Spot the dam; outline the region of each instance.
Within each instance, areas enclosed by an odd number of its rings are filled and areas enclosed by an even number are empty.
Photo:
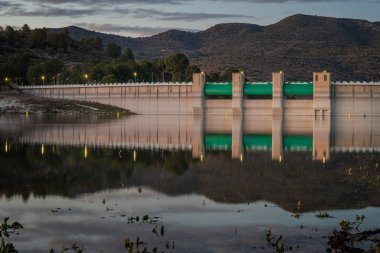
[[[314,72],[311,81],[297,82],[290,82],[285,80],[285,74],[281,72],[273,73],[271,82],[246,82],[243,71],[239,73],[233,73],[231,82],[223,83],[217,83],[207,82],[205,73],[193,73],[193,81],[186,83],[131,83],[54,85],[34,86],[25,86],[20,88],[24,93],[42,97],[71,99],[72,100],[97,102],[115,106],[130,110],[138,114],[160,115],[172,114],[240,115],[267,116],[283,115],[294,116],[318,116],[323,117],[329,115],[376,116],[380,115],[380,82],[332,81],[331,73],[325,72]]]

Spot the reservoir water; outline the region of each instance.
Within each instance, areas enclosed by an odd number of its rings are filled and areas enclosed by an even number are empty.
[[[85,248],[84,252],[127,252],[128,241],[134,242],[133,252],[137,252],[136,241],[141,253],[146,246],[148,252],[215,252],[325,252],[331,248],[328,236],[333,234],[334,229],[342,230],[342,220],[356,225],[351,234],[380,229],[380,118],[376,117],[346,115],[317,118],[307,116],[299,117],[233,117],[227,114],[216,116],[169,115],[141,115],[128,117],[27,115],[0,116],[0,219],[7,217],[22,224],[25,228],[10,238],[18,252],[49,252],[51,248],[58,252],[75,244]],[[353,246],[366,250],[375,246],[380,233],[375,233],[369,240],[356,242]]]

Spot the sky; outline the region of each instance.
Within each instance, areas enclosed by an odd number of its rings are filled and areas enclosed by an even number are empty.
[[[177,29],[187,31],[197,31],[204,30],[216,24],[233,22],[248,23],[263,25],[273,24],[288,16],[295,14],[303,14],[344,18],[364,19],[371,21],[380,21],[380,0],[202,0],[102,0],[0,0],[0,26],[10,25],[17,28],[26,23],[32,28],[39,28],[44,27],[55,28],[73,25],[96,31],[134,37],[145,37],[172,29]]]

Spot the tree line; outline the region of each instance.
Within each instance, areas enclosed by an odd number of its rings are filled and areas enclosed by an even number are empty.
[[[170,55],[165,58],[151,61],[142,60],[137,61],[131,49],[122,50],[120,46],[114,43],[104,44],[100,38],[83,38],[78,41],[71,38],[67,29],[51,30],[44,28],[32,29],[26,24],[19,29],[15,29],[10,26],[0,28],[0,67],[1,83],[12,82],[21,85],[61,84],[84,83],[144,82],[186,82],[192,80],[192,74],[201,71],[198,65],[192,65],[186,55],[179,53]],[[231,81],[231,73],[238,70],[228,68],[222,74],[214,73],[207,76],[208,81]]]

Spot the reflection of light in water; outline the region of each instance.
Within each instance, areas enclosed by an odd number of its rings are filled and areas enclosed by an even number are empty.
[[[87,158],[88,154],[88,150],[86,145],[84,149],[84,158]]]
[[[228,115],[227,111],[225,115],[226,119],[228,119]]]
[[[200,161],[203,161],[203,152],[201,152]]]
[[[137,158],[137,153],[135,149],[133,152],[133,161],[136,162]]]
[[[5,152],[7,153],[9,149],[8,144],[6,141],[5,146]]]
[[[26,118],[27,117],[29,116],[29,112],[27,110],[25,113]]]
[[[117,116],[116,114],[118,120],[120,117],[120,112],[117,112]]]
[[[44,155],[45,151],[45,148],[43,143],[41,146],[41,155]]]
[[[279,161],[281,164],[282,160],[282,155],[280,155],[279,157]]]
[[[327,157],[323,156],[323,164],[327,163],[326,162],[326,158]]]
[[[243,154],[241,154],[240,157],[240,161],[243,162]]]

